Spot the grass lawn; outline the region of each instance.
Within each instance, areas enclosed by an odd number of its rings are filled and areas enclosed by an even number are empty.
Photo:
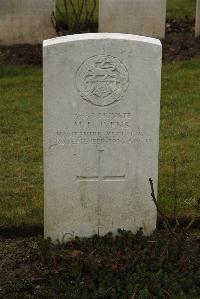
[[[196,6],[196,0],[167,0],[167,18],[183,18],[186,16],[195,16]],[[60,11],[63,12],[64,12],[64,4],[63,0],[57,0],[57,5]],[[95,13],[95,20],[98,20],[98,0],[97,1],[97,7]],[[69,14],[71,18],[72,16],[72,8],[69,4]],[[88,6],[92,6],[93,0],[88,0]],[[72,3],[77,4],[77,0],[73,0]],[[59,17],[62,21],[62,18],[59,13]]]
[[[28,224],[42,224],[43,218],[43,190],[42,149],[42,72],[41,68],[21,67],[0,67],[0,126],[1,132],[0,147],[1,155],[0,173],[1,177],[0,192],[0,226]],[[160,157],[159,162],[159,201],[163,209],[169,214],[173,212],[174,201],[173,188],[173,175],[174,171],[172,160],[176,159],[177,169],[178,210],[180,214],[186,214],[196,213],[194,206],[199,197],[200,159],[199,131],[200,127],[199,119],[200,107],[200,61],[192,60],[163,65],[162,99],[161,106]]]
[[[177,166],[177,180],[178,208],[180,213],[188,213],[192,211],[199,197],[200,163],[200,144],[199,139],[200,123],[199,119],[200,111],[200,61],[190,60],[181,62],[163,65],[162,91],[161,110],[160,152],[159,169],[159,199],[161,205],[167,213],[170,213],[174,204],[174,184],[173,179],[174,175],[173,158]]]
[[[24,222],[28,224],[42,223],[42,200],[43,196],[42,189],[42,73],[41,69],[31,68],[6,68],[0,67],[0,92],[1,96],[0,101],[0,120],[1,136],[0,140],[1,162],[0,174],[1,178],[0,191],[0,224],[20,224]]]
[[[167,17],[170,18],[183,18],[186,16],[195,16],[196,8],[196,0],[167,0]]]

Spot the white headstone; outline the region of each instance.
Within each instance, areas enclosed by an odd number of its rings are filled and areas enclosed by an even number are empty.
[[[195,36],[198,37],[200,36],[200,0],[197,0],[196,13],[196,19],[195,32]]]
[[[55,12],[55,0],[0,0],[0,45],[26,44],[34,44],[41,43],[45,39],[55,37],[56,35],[51,19],[51,15],[54,10]]]
[[[99,0],[99,32],[115,32],[135,34],[140,35],[154,37],[165,38],[166,7],[166,0]]]
[[[142,226],[145,234],[150,234],[156,227],[156,210],[150,195],[149,177],[153,179],[157,190],[158,166],[159,134],[161,72],[161,45],[159,40],[125,34],[100,34],[96,33],[68,36],[44,41],[44,158],[45,210],[45,237],[62,240],[75,236],[87,237],[97,233],[101,235],[110,232],[116,233],[119,228],[135,232]]]

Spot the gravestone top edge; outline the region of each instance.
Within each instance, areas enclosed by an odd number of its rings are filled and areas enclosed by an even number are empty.
[[[54,46],[52,45],[67,43],[67,42],[71,42],[87,40],[99,40],[103,39],[120,40],[125,40],[130,41],[141,42],[154,45],[162,46],[162,45],[159,39],[148,37],[136,35],[119,33],[87,33],[85,34],[77,34],[65,36],[49,39],[43,41],[43,47]]]

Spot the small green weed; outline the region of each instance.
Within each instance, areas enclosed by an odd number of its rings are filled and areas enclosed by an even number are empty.
[[[56,15],[53,16],[54,26],[57,32],[62,35],[68,34],[88,32],[97,32],[97,10],[98,6],[97,4],[97,0],[58,0],[56,8]]]

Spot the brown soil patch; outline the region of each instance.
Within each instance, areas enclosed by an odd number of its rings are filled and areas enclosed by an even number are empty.
[[[166,62],[189,59],[194,58],[200,58],[200,38],[196,38],[191,34],[182,34],[178,33],[178,34],[167,34],[165,40],[162,41],[163,47],[163,61]]]
[[[194,18],[184,18],[186,19],[175,20],[173,19],[167,20],[166,27],[166,38],[162,41],[163,47],[163,61],[168,62],[193,58],[200,58],[200,38],[194,38]],[[18,65],[29,66],[42,66],[42,45],[27,45],[0,46],[0,65],[13,65],[20,66]]]
[[[165,40],[162,41],[163,47],[163,61],[167,63],[172,61],[189,59],[194,58],[200,58],[200,38],[195,38],[190,34],[182,34],[167,34]],[[28,66],[42,66],[42,45],[26,45],[4,46],[0,46],[0,65]]]
[[[42,64],[42,46],[40,45],[32,45],[26,44],[24,45],[4,46],[0,46],[0,65],[7,65],[12,66],[10,65],[17,66],[41,66]]]
[[[193,17],[186,17],[182,19],[168,19],[166,23],[166,32],[167,34],[172,33],[189,33],[189,32],[194,34],[195,20],[195,18]]]

